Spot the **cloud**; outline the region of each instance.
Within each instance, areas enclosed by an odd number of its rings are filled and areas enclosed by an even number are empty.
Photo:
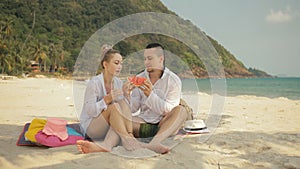
[[[288,5],[285,10],[273,11],[275,10],[271,9],[269,14],[265,18],[267,22],[274,23],[281,23],[288,22],[292,21],[292,12],[290,7]]]

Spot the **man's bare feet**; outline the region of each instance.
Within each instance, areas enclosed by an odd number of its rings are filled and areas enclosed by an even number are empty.
[[[145,145],[145,148],[147,148],[151,150],[156,152],[157,153],[161,154],[165,154],[169,152],[170,149],[166,146],[162,145],[164,144],[158,143],[152,143],[150,142],[149,144]]]
[[[84,154],[95,152],[107,152],[112,151],[110,150],[104,147],[106,147],[106,146],[99,144],[97,144],[93,142],[83,140],[79,140],[76,142],[77,144],[78,151]]]

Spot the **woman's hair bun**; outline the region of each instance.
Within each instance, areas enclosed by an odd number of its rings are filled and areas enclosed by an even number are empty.
[[[113,45],[110,45],[106,44],[102,46],[101,49],[101,55],[103,58],[108,51],[113,49],[112,46]]]

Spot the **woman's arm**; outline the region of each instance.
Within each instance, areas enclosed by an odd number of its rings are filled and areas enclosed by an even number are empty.
[[[97,117],[101,112],[107,108],[107,103],[109,102],[109,98],[108,97],[104,97],[104,91],[100,90],[98,86],[100,86],[99,85],[95,79],[92,79],[87,85],[87,87],[85,93],[84,99],[83,112],[87,114],[92,117]]]

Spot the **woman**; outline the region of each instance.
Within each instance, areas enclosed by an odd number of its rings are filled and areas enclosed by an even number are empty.
[[[83,109],[79,119],[84,132],[93,142],[82,140],[78,141],[77,144],[78,149],[81,153],[100,152],[106,152],[111,151],[112,147],[118,145],[120,141],[125,148],[129,150],[133,150],[141,147],[141,144],[133,137],[132,130],[132,118],[130,109],[123,96],[123,90],[125,90],[122,82],[119,78],[115,77],[120,74],[122,67],[122,58],[121,54],[110,46],[104,45],[102,48],[102,58],[101,65],[104,71],[90,80],[87,86],[85,93]],[[96,140],[103,139],[104,137],[104,141],[100,142]]]

